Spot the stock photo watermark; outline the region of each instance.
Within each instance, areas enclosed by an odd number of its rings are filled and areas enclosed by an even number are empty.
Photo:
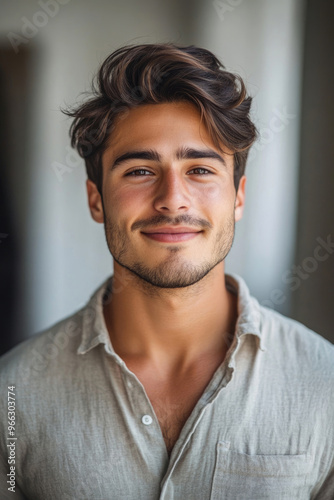
[[[26,17],[21,17],[21,26],[20,33],[8,32],[7,37],[15,53],[18,54],[21,46],[26,44],[37,35],[39,31],[47,25],[49,21],[57,15],[61,6],[68,4],[70,0],[39,0],[38,3],[42,10],[37,10],[30,19]]]
[[[332,241],[332,235],[330,234],[324,239],[320,237],[315,238],[318,244],[313,251],[313,255],[305,257],[300,264],[296,265],[295,264],[288,270],[284,272],[281,279],[284,284],[289,286],[289,290],[293,292],[297,290],[305,280],[309,278],[311,274],[315,272],[318,268],[320,263],[326,261],[334,252],[334,241]],[[274,309],[275,307],[284,304],[288,298],[281,288],[276,288],[271,291],[269,298],[261,301],[261,305],[269,307]]]
[[[83,160],[79,156],[70,146],[66,146],[66,155],[63,162],[54,161],[51,166],[59,182],[62,182],[64,175],[70,173],[79,166],[83,164]]]
[[[212,4],[216,11],[220,20],[224,22],[226,15],[232,12],[245,1],[243,0],[214,0]]]
[[[257,154],[259,152],[263,151],[266,146],[274,141],[275,135],[280,133],[284,131],[289,125],[291,121],[295,119],[297,115],[293,113],[288,112],[286,105],[282,109],[274,108],[272,112],[272,115],[269,121],[268,126],[260,128],[259,133],[260,139],[254,144],[250,150],[248,158],[248,162],[253,161]]]
[[[16,478],[16,444],[17,438],[15,434],[16,422],[15,390],[16,390],[14,385],[8,386],[7,391],[8,396],[7,399],[8,403],[7,408],[8,412],[7,413],[8,423],[7,432],[8,430],[7,443],[8,457],[9,473],[7,473],[7,478],[8,490],[15,494]]]

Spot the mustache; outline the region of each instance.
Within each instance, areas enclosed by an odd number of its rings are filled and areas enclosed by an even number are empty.
[[[185,224],[188,226],[193,226],[198,229],[199,227],[211,230],[212,226],[210,222],[200,218],[196,218],[189,215],[185,214],[172,218],[162,214],[160,214],[147,219],[139,220],[133,223],[131,227],[131,231],[139,229],[144,229],[151,226],[168,225],[175,226]]]

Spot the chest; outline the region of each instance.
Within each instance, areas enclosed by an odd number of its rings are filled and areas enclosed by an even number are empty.
[[[174,378],[167,382],[157,381],[153,374],[145,373],[138,373],[138,377],[144,387],[159,423],[168,454],[170,454],[186,422],[211,379],[216,368],[216,365],[212,365],[206,369],[193,373],[182,379]]]
[[[162,390],[160,391],[155,389],[151,390],[146,387],[146,391],[152,405],[160,426],[162,434],[168,454],[170,454],[186,422],[193,410],[204,389],[198,389],[194,392],[193,387],[191,391],[184,392],[182,397],[180,390],[176,388],[175,392],[170,392],[170,390]]]

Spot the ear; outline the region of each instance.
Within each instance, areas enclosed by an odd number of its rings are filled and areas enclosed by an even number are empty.
[[[245,204],[245,193],[246,177],[242,176],[239,182],[238,190],[236,195],[235,206],[235,222],[239,221],[242,217]]]
[[[88,201],[90,212],[93,220],[99,223],[104,223],[104,219],[103,206],[101,196],[99,192],[95,183],[88,179],[87,178],[86,185],[87,189]]]

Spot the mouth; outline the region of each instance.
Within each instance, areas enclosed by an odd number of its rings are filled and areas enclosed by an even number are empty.
[[[147,237],[156,241],[169,243],[187,241],[196,237],[203,231],[201,230],[194,230],[194,228],[184,227],[161,227],[159,228],[146,230],[141,233]]]

